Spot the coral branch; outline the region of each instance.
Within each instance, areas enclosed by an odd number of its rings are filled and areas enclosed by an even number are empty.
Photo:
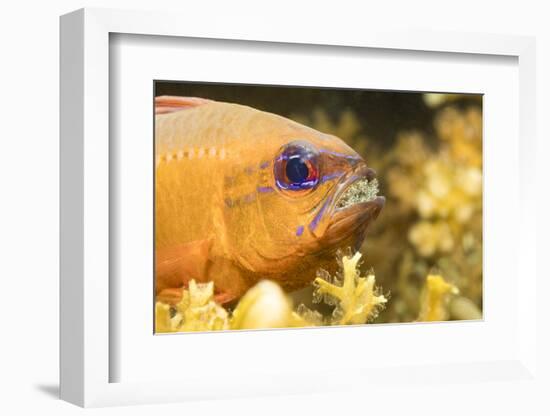
[[[443,321],[448,319],[449,315],[448,308],[450,297],[452,295],[456,295],[460,292],[455,286],[445,281],[441,275],[431,274],[427,276],[425,285],[421,297],[421,302],[419,315],[417,321]]]
[[[362,324],[376,317],[379,310],[387,301],[384,295],[379,294],[375,286],[375,278],[374,274],[370,273],[365,278],[360,276],[358,268],[358,263],[361,258],[361,253],[357,252],[352,256],[343,256],[341,261],[342,267],[342,281],[340,286],[340,280],[337,275],[333,280],[334,284],[328,281],[322,276],[327,275],[321,273],[321,277],[316,277],[315,282],[317,295],[327,295],[335,299],[336,303],[332,318],[330,323],[335,325],[356,324]]]

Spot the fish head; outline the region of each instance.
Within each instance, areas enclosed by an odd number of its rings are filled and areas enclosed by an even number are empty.
[[[259,229],[255,236],[246,243],[255,252],[249,261],[254,270],[279,281],[288,289],[303,287],[305,281],[311,281],[317,269],[335,263],[335,253],[340,249],[357,250],[364,239],[367,228],[378,216],[385,202],[384,197],[377,195],[378,187],[375,173],[360,155],[338,137],[307,128],[302,128],[271,138],[262,157],[262,174],[258,176],[257,201]]]

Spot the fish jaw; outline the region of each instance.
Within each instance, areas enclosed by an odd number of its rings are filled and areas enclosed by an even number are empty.
[[[328,227],[323,240],[330,244],[336,244],[342,239],[355,234],[355,241],[351,242],[352,248],[356,249],[363,242],[367,228],[379,215],[385,203],[385,198],[382,196],[377,196],[373,201],[363,202],[356,203],[349,207],[337,210],[332,216],[330,225]]]
[[[305,254],[299,258],[299,263],[289,264],[284,273],[280,273],[272,279],[279,282],[285,290],[289,292],[303,288],[312,282],[316,275],[317,270],[324,269],[332,273],[336,272],[336,267],[335,257],[340,250],[346,251],[350,249],[357,252],[364,241],[368,227],[379,215],[385,203],[385,198],[380,195],[370,201],[357,203],[345,208],[336,209],[332,215],[328,227],[322,236],[309,241],[301,247]]]

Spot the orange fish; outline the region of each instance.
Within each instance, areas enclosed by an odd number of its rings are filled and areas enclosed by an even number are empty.
[[[357,248],[364,239],[367,227],[378,215],[384,204],[384,198],[376,195],[377,187],[374,172],[356,152],[337,137],[320,132],[280,116],[241,105],[211,101],[199,98],[162,96],[155,99],[155,155],[156,159],[155,192],[155,252],[156,294],[158,299],[172,303],[180,299],[182,290],[192,278],[199,282],[214,281],[217,302],[225,303],[238,298],[262,278],[278,282],[286,291],[299,289],[311,283],[320,267],[330,270],[334,268],[336,251],[341,248]]]

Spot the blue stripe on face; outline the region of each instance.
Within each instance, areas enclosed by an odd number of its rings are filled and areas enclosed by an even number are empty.
[[[328,206],[328,205],[331,200],[331,198],[327,198],[318,213],[313,220],[309,225],[309,229],[313,232],[318,225],[323,216],[325,211]]]
[[[298,236],[298,237],[302,235],[304,231],[304,227],[305,226],[302,225],[298,226],[296,232],[296,236]]]
[[[269,161],[265,161],[261,163],[259,167],[261,169],[265,169],[270,166],[270,162]]]
[[[259,186],[258,188],[257,186],[257,191],[261,193],[267,193],[272,192],[275,190],[271,187],[265,187]]]
[[[320,183],[322,183],[338,178],[342,176],[344,174],[338,173],[334,173],[332,174],[323,176],[320,181]]]
[[[248,204],[254,202],[256,198],[256,194],[255,193],[251,193],[243,196],[236,199],[227,198],[224,200],[226,207],[230,208],[234,208],[238,205],[244,204]]]

